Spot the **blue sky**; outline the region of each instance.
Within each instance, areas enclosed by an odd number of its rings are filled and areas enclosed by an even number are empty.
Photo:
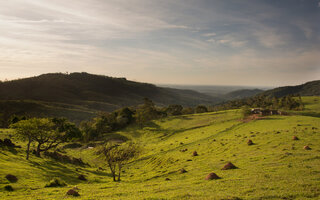
[[[72,72],[85,71],[91,73],[120,77],[143,82],[177,84],[275,86],[300,84],[307,81],[319,79],[320,75],[320,0],[160,0],[67,0],[11,0],[9,1],[0,1],[0,80],[12,79],[52,72]]]

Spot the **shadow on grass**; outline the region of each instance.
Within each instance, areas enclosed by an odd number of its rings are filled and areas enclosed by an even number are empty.
[[[76,172],[76,166],[74,166],[74,170],[71,169],[61,164],[54,161],[48,160],[45,161],[40,164],[37,162],[33,161],[29,161],[31,166],[41,170],[44,172],[45,176],[48,180],[46,181],[51,181],[49,180],[56,177],[61,179],[67,183],[68,184],[74,185],[79,183],[83,183],[83,181],[79,180],[78,177],[81,173],[82,172]],[[101,176],[111,176],[110,174],[103,172],[100,173],[81,168],[82,171],[85,171],[89,173]]]
[[[304,116],[308,116],[313,117],[320,118],[320,113],[314,112],[302,112],[297,114]]]

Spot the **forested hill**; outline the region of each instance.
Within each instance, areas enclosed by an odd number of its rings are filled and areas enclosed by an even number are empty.
[[[85,73],[73,73],[69,74],[55,73],[50,74],[45,74],[35,77],[21,79],[3,82],[0,85],[0,100],[31,100],[49,102],[63,103],[75,105],[81,105],[93,109],[110,111],[120,107],[140,104],[145,97],[149,98],[159,105],[178,104],[186,106],[191,106],[201,104],[214,104],[217,100],[207,95],[189,90],[182,90],[158,87],[151,84],[129,81],[124,78],[114,78],[100,75],[96,75]]]
[[[225,95],[223,97],[228,100],[239,99],[240,99],[253,96],[259,94],[263,92],[265,90],[257,89],[241,89],[243,90],[238,90],[228,93]]]
[[[301,85],[293,86],[289,86],[281,87],[270,90],[264,92],[259,94],[260,95],[264,95],[274,97],[282,97],[288,95],[292,95],[311,96],[319,96],[320,94],[320,80],[316,80],[316,81],[307,82],[307,83]]]

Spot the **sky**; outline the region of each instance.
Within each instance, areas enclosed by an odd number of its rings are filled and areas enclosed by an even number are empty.
[[[125,77],[130,80],[159,84],[216,85],[277,86],[301,84],[308,81],[320,79],[320,0],[173,0],[32,0],[0,0],[0,80],[8,80],[39,75],[44,73],[63,72],[85,72],[116,77]]]

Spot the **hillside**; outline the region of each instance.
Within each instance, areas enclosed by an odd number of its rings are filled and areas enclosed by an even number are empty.
[[[262,93],[260,94],[263,95],[274,97],[282,97],[288,95],[292,95],[311,96],[319,96],[320,94],[320,80],[316,80],[318,81],[313,81],[305,83],[305,84],[294,86],[290,86],[280,87],[270,90],[269,90]]]
[[[67,154],[81,158],[92,167],[81,167],[59,162],[46,158],[42,159],[32,156],[29,162],[25,160],[24,144],[13,137],[14,142],[23,145],[22,149],[8,149],[2,148],[0,152],[0,199],[125,199],[163,199],[167,200],[186,199],[207,199],[214,200],[231,199],[235,200],[244,199],[254,200],[261,199],[320,199],[320,175],[319,171],[320,159],[319,155],[320,139],[319,135],[320,125],[319,117],[320,111],[320,97],[303,97],[302,99],[306,106],[305,110],[288,116],[271,116],[247,122],[239,120],[240,110],[234,110],[172,117],[153,121],[143,128],[132,126],[111,135],[106,135],[106,138],[124,136],[138,142],[142,148],[141,155],[125,167],[121,182],[113,182],[106,164],[95,155],[95,148],[89,148],[63,149]],[[54,177],[58,177],[64,180],[68,185],[63,187],[45,188],[45,184]],[[70,197],[66,195],[67,190],[75,186],[79,189],[80,197]],[[19,180],[15,183],[10,183],[3,177],[9,173],[17,176]],[[208,181],[204,178],[211,172],[216,173],[221,179]],[[227,162],[231,162],[238,168],[230,170],[220,170]],[[0,139],[13,134],[12,130],[1,130]],[[16,190],[12,192],[5,191],[3,187],[9,184]],[[82,181],[77,178],[79,174],[84,174],[89,181]],[[248,139],[252,140],[255,145],[247,146]],[[182,174],[177,172],[183,167],[187,172]],[[310,146],[311,150],[302,149],[306,145]],[[192,151],[197,151],[198,156],[192,156]],[[297,136],[300,140],[293,140],[292,136]]]
[[[240,99],[253,96],[263,92],[265,90],[257,89],[241,89],[243,90],[238,90],[228,93],[225,95],[223,97],[228,100]]]
[[[35,104],[37,108],[42,109],[46,113],[46,108],[43,104],[53,107],[57,107],[64,110],[70,116],[77,116],[73,111],[75,107],[82,112],[88,113],[93,113],[99,111],[112,111],[125,106],[129,106],[141,104],[146,97],[152,100],[158,105],[180,104],[184,106],[194,106],[200,104],[212,104],[218,101],[214,98],[191,90],[183,90],[168,88],[162,88],[151,84],[129,81],[124,78],[115,78],[104,76],[85,73],[73,73],[69,74],[55,73],[53,74],[46,74],[35,77],[28,78],[4,82],[0,83],[0,104],[5,104],[9,100],[18,107],[22,108],[26,105],[25,101],[31,101]],[[30,108],[25,107],[25,111]],[[47,113],[53,113],[49,111]]]

